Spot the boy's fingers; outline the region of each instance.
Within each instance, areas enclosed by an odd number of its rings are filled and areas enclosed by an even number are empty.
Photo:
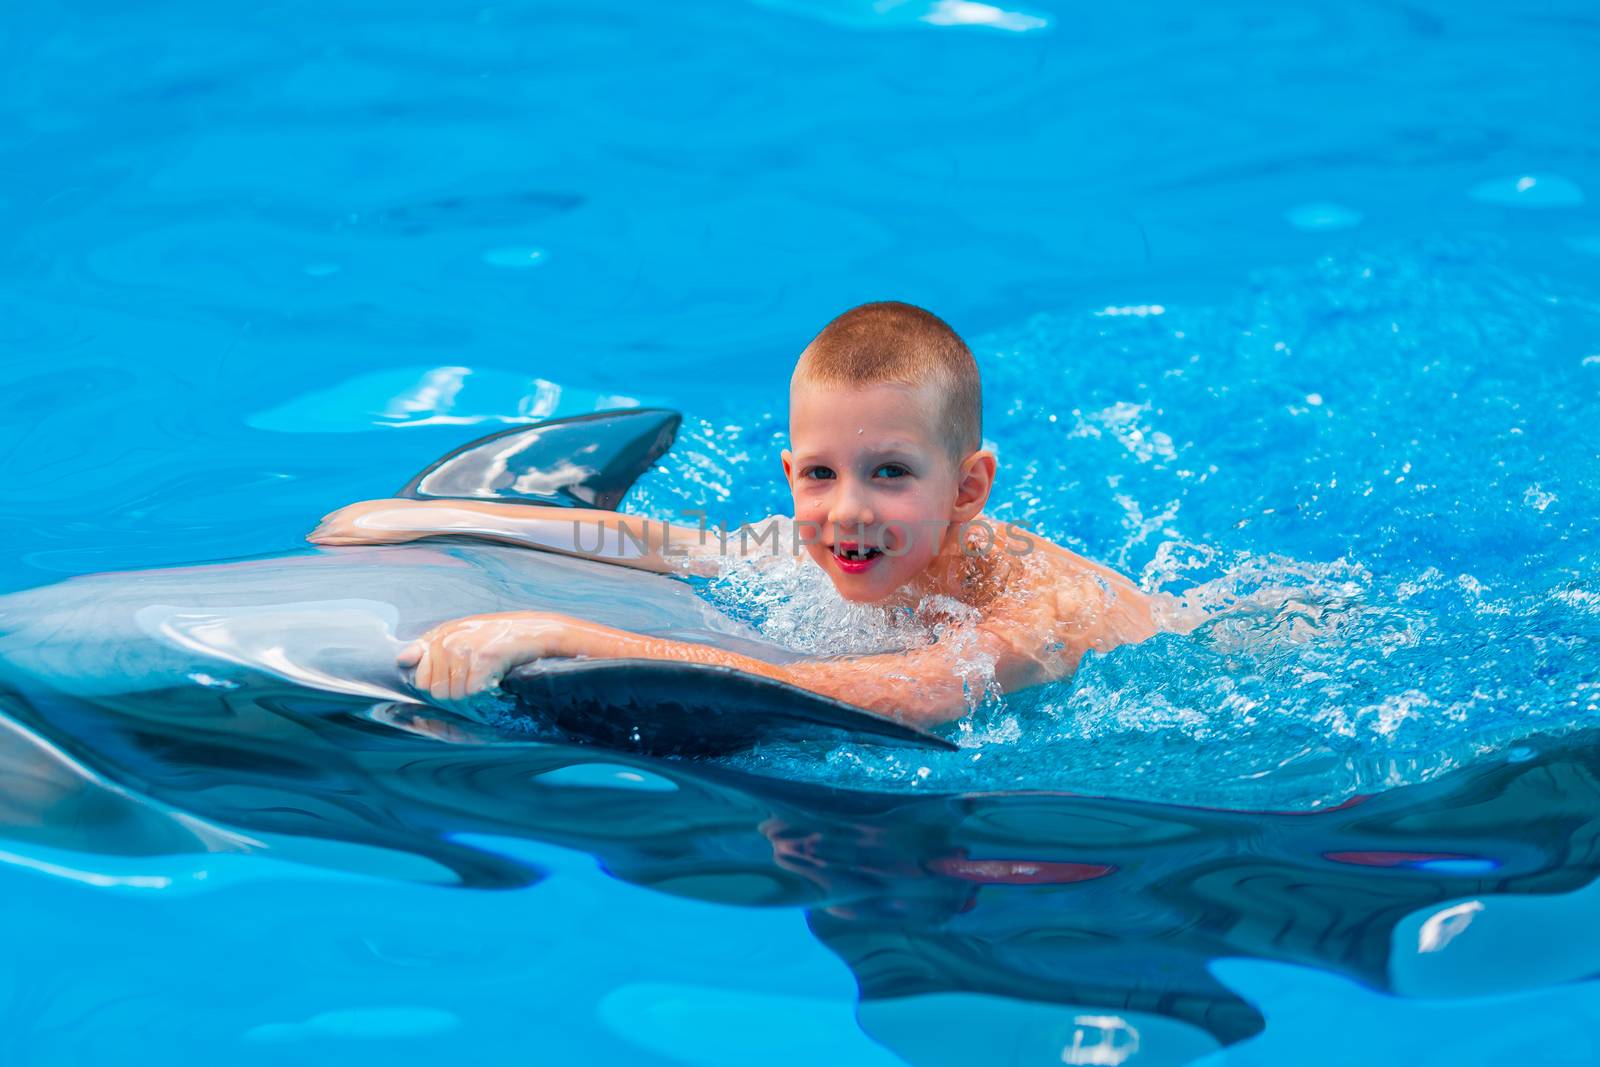
[[[494,663],[487,657],[479,657],[475,660],[469,673],[467,687],[469,694],[477,694],[493,688],[498,681]]]
[[[418,655],[412,684],[413,688],[419,691],[424,691],[428,689],[431,678],[431,663],[427,648],[425,644]]]
[[[429,685],[429,691],[436,701],[443,703],[450,701],[450,676],[454,657],[445,647],[430,648],[430,663],[431,667]]]
[[[423,651],[422,641],[414,641],[403,648],[396,658],[397,665],[403,668],[408,668],[417,666]]]
[[[461,650],[452,655],[448,675],[448,694],[452,701],[463,701],[467,694],[468,677],[472,656],[470,650]]]

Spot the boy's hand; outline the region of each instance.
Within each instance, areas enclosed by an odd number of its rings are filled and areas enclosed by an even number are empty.
[[[582,621],[551,613],[531,612],[510,612],[461,618],[437,626],[403,649],[396,661],[403,668],[415,667],[413,687],[442,704],[458,703],[497,686],[509,669],[541,658],[604,653],[599,640]]]
[[[426,536],[429,531],[407,521],[409,510],[425,506],[422,502],[401,498],[391,498],[365,501],[343,507],[323,517],[320,524],[305,538],[311,543],[331,546],[402,543]]]

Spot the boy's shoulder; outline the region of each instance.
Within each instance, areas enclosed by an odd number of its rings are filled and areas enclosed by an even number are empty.
[[[1042,630],[1039,636],[1070,637],[1097,647],[1105,637],[1114,645],[1151,636],[1156,630],[1151,600],[1126,576],[1033,532],[1026,532],[1027,551],[994,554],[992,612],[997,622],[1011,622]]]

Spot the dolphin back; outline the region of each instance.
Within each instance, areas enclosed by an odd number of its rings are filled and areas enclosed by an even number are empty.
[[[0,597],[0,681],[27,692],[44,689],[98,702],[184,691],[196,697],[175,702],[199,715],[206,700],[287,686],[381,701],[425,702],[395,663],[403,644],[449,618],[516,610],[550,610],[633,632],[712,645],[775,663],[795,655],[712,607],[682,581],[652,573],[535,549],[441,538],[407,544],[327,548],[232,562],[87,576]],[[842,703],[737,671],[681,663],[547,660],[518,673],[505,687],[522,710],[576,740],[656,754],[692,755],[728,751],[779,738],[835,742],[846,739],[941,747],[946,742]],[[400,494],[418,499],[491,499],[572,507],[614,508],[633,481],[670,447],[681,417],[672,411],[632,409],[540,423],[481,438],[446,455],[413,478]]]

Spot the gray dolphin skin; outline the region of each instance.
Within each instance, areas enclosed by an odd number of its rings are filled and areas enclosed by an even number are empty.
[[[402,646],[439,623],[466,615],[513,610],[553,611],[648,635],[705,643],[775,663],[795,656],[698,598],[687,584],[671,577],[560,554],[573,540],[572,524],[540,520],[519,531],[521,541],[555,551],[446,538],[405,544],[320,548],[240,561],[85,576],[0,597],[0,680],[23,692],[53,692],[95,701],[118,701],[178,690],[214,690],[219,699],[286,687],[389,701],[423,702],[394,661]],[[708,754],[745,748],[769,736],[835,742],[844,739],[949,748],[945,740],[788,685],[724,669],[677,663],[551,660],[515,671],[505,686],[518,714],[573,739],[657,754]],[[670,447],[680,417],[672,411],[632,409],[534,424],[483,438],[443,457],[412,479],[400,495],[428,499],[481,499],[609,508]],[[504,701],[489,700],[485,708],[502,717]]]
[[[548,420],[479,438],[443,456],[414,477],[395,495],[415,499],[487,499],[557,506],[579,506],[613,510],[634,481],[670,448],[682,418],[677,412],[642,408]]]

